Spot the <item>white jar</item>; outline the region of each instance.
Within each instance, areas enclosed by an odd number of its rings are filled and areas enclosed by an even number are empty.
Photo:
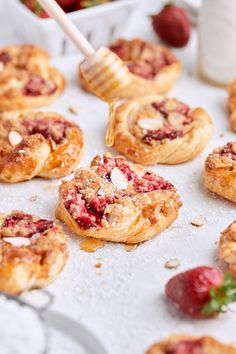
[[[203,0],[199,16],[199,55],[198,60],[199,68],[199,72],[202,77],[215,84],[220,85],[227,85],[236,75],[236,0]]]

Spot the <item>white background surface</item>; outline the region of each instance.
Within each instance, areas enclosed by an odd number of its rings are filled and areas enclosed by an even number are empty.
[[[56,297],[54,308],[73,317],[91,329],[107,347],[110,354],[143,354],[150,345],[166,336],[174,333],[185,332],[201,334],[210,334],[229,342],[235,339],[236,314],[232,312],[213,320],[191,320],[181,315],[166,302],[163,295],[164,285],[171,276],[190,267],[201,265],[219,265],[216,260],[217,250],[216,243],[222,230],[235,219],[235,205],[213,195],[205,190],[202,184],[202,175],[205,157],[215,147],[223,144],[235,138],[234,134],[230,132],[226,110],[227,93],[222,89],[213,88],[202,82],[196,76],[196,39],[193,34],[191,42],[185,49],[175,51],[183,63],[183,74],[169,95],[177,97],[195,107],[200,106],[204,107],[212,117],[214,124],[214,135],[204,152],[193,161],[177,166],[157,166],[152,168],[171,181],[179,190],[183,203],[178,220],[168,229],[153,240],[141,245],[131,253],[126,253],[122,245],[108,244],[102,249],[91,255],[80,250],[78,237],[72,235],[66,230],[70,238],[70,259],[62,275],[49,289]],[[72,56],[62,59],[54,60],[54,64],[64,72],[68,81],[68,86],[62,97],[46,110],[55,110],[78,122],[85,134],[86,149],[81,165],[87,165],[94,155],[106,151],[103,141],[107,118],[107,106],[96,98],[82,92],[77,84],[77,65],[80,56]],[[12,185],[0,184],[0,210],[6,212],[17,208],[48,218],[53,218],[57,199],[57,189],[47,189],[49,184],[57,185],[61,182],[36,179],[29,182]],[[148,15],[158,8],[155,1],[144,1],[142,13],[130,24],[129,37],[140,36],[151,40],[156,39],[151,30]],[[178,270],[166,270],[163,263],[174,257],[182,262]],[[203,227],[195,228],[189,222],[200,214],[204,215],[208,221]],[[80,106],[80,113],[77,117],[68,112],[68,107],[74,105]],[[0,36],[0,45],[15,41],[10,37]],[[36,203],[30,202],[29,198],[36,194],[39,199]],[[103,264],[101,270],[93,267],[99,262]],[[224,132],[224,137],[219,136]]]

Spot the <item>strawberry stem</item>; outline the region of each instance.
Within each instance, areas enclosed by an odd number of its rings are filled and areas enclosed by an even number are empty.
[[[211,316],[219,313],[226,312],[227,308],[227,306],[231,303],[236,301],[236,281],[232,278],[230,274],[225,274],[224,276],[224,280],[222,284],[219,288],[211,288],[210,293],[209,291],[210,298],[209,302],[203,307],[202,312],[203,314],[207,316]]]

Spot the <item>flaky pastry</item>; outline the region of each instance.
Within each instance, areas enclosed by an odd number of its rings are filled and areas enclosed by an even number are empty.
[[[221,196],[234,202],[236,202],[236,142],[228,142],[225,146],[215,149],[207,158],[205,163],[204,182],[206,187],[213,192]]]
[[[4,48],[0,48],[0,111],[8,111],[25,109],[29,109],[49,104],[57,98],[63,92],[65,85],[65,81],[64,77],[57,69],[50,66],[48,55],[43,49],[33,45],[22,45],[20,46],[13,46]]]
[[[179,209],[181,205],[178,194],[172,184],[164,179],[160,176],[144,168],[140,165],[135,165],[127,162],[125,158],[120,156],[116,157],[107,154],[101,157],[97,155],[91,163],[90,167],[77,170],[73,179],[70,181],[63,182],[59,189],[59,203],[56,210],[56,217],[60,220],[64,221],[73,232],[81,236],[116,242],[131,243],[137,243],[149,240],[166,228],[177,218]]]
[[[110,49],[115,53],[124,61],[132,75],[131,83],[124,88],[117,92],[114,98],[133,98],[155,94],[164,93],[168,91],[172,87],[180,73],[181,69],[181,65],[180,63],[171,50],[163,46],[148,42],[138,38],[131,40],[120,39],[110,45]],[[80,81],[83,88],[88,91],[94,93],[84,78],[80,70],[79,71]]]
[[[235,278],[236,276],[236,221],[235,221],[229,225],[221,234],[218,250],[219,250],[219,255],[220,259],[224,261],[228,266],[230,272]]]
[[[19,211],[14,211],[9,214],[0,214],[0,291],[17,295],[23,292],[31,289],[44,287],[53,281],[62,271],[68,258],[68,248],[67,239],[61,227],[48,220],[41,219],[36,216]]]
[[[211,136],[212,130],[212,124],[209,115],[201,108],[190,109],[188,105],[176,99],[172,99],[161,96],[148,96],[125,101],[119,105],[112,103],[110,106],[110,115],[109,124],[106,141],[107,145],[113,146],[117,150],[133,161],[146,165],[159,163],[164,164],[178,164],[192,159],[203,150]]]
[[[158,343],[151,347],[147,352],[147,354],[236,354],[236,348],[230,345],[227,345],[220,342],[212,337],[206,336],[199,337],[190,335],[175,335],[171,336],[165,340]]]
[[[69,121],[62,116],[56,113],[40,112],[7,112],[0,114],[0,181],[10,183],[14,183],[31,179],[37,176],[45,178],[58,178],[67,175],[73,171],[80,160],[84,145],[82,132],[78,126],[73,122]]]
[[[228,87],[228,91],[229,95],[228,100],[228,110],[230,117],[230,121],[232,130],[236,132],[236,78]]]

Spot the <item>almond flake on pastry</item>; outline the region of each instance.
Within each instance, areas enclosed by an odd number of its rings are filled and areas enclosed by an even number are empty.
[[[234,202],[236,202],[236,142],[228,142],[225,146],[215,149],[207,158],[205,162],[204,181],[205,186],[210,190],[215,193],[221,196]]]
[[[114,146],[115,149],[130,159],[144,165],[160,163],[165,164],[178,164],[192,159],[196,156],[203,150],[211,136],[212,130],[212,124],[209,115],[201,108],[190,109],[188,105],[176,99],[167,98],[162,96],[148,96],[145,97],[127,100],[118,105],[111,104],[108,131],[106,140],[107,146]]]
[[[36,216],[19,211],[14,211],[9,214],[0,214],[0,280],[0,291],[16,295],[31,289],[44,287],[53,281],[62,271],[68,258],[68,248],[67,239],[61,227],[48,220],[41,219]]]
[[[172,87],[180,73],[181,69],[181,64],[170,49],[164,46],[145,41],[139,38],[131,40],[119,39],[111,44],[109,48],[123,60],[132,75],[132,79],[131,83],[117,93],[115,97],[117,99],[138,97],[167,92]],[[80,83],[85,90],[92,92],[91,86],[85,81],[79,66],[79,71]]]
[[[83,135],[78,125],[66,119],[57,113],[39,112],[19,112],[7,112],[0,114],[0,129],[1,133],[0,140],[0,181],[10,183],[14,183],[31,179],[37,176],[45,178],[60,178],[72,172],[81,158],[83,151]]]
[[[120,156],[116,157],[107,154],[102,157],[96,156],[91,163],[90,167],[80,169],[76,171],[74,178],[70,181],[63,182],[59,189],[59,203],[56,210],[56,217],[66,223],[72,231],[81,236],[116,242],[133,243],[137,243],[148,240],[159,233],[173,222],[178,217],[178,210],[181,205],[178,194],[172,184],[156,174],[143,168],[142,166],[129,163],[125,158]]]

